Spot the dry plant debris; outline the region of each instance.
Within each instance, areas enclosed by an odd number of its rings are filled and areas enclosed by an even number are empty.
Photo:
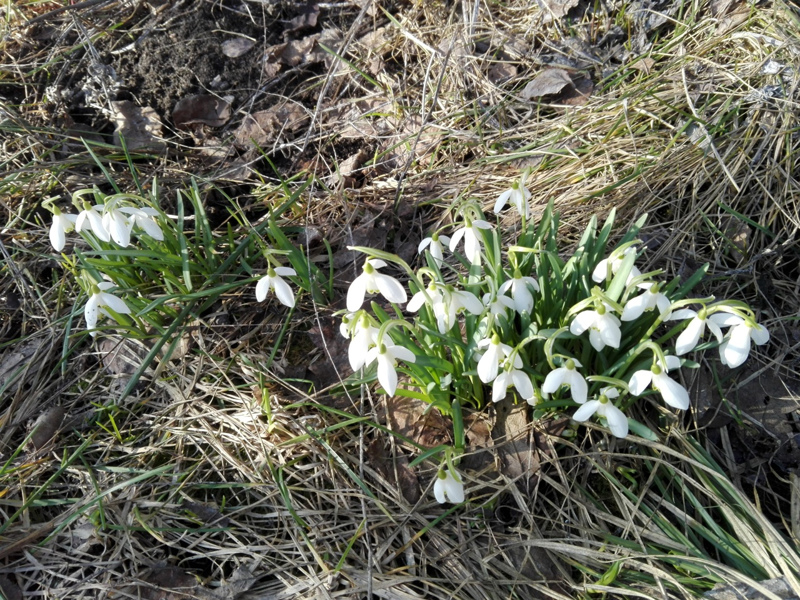
[[[538,470],[524,491],[493,463],[500,455],[485,423],[472,424],[476,460],[469,484],[482,490],[483,511],[442,512],[430,499],[432,468],[408,463],[405,447],[375,430],[385,412],[370,395],[331,398],[339,379],[329,362],[343,356],[329,309],[301,301],[285,350],[268,361],[286,316],[276,304],[257,306],[248,289],[232,290],[192,325],[190,349],[157,363],[145,385],[120,401],[116,380],[129,376],[125,367],[102,368],[108,358],[75,333],[71,310],[79,293],[59,268],[48,245],[42,200],[98,185],[109,192],[108,173],[125,192],[158,180],[168,209],[176,214],[175,192],[196,177],[211,221],[222,231],[239,227],[230,210],[257,224],[302,169],[318,177],[292,210],[293,226],[322,232],[332,251],[338,294],[355,275],[347,244],[400,246],[395,232],[450,223],[454,200],[468,194],[489,207],[520,168],[529,167],[538,211],[552,197],[564,216],[564,246],[571,245],[591,213],[653,214],[651,266],[680,276],[709,261],[708,294],[745,298],[768,318],[775,340],[753,367],[764,372],[707,384],[733,407],[727,423],[710,434],[749,497],[765,498],[778,507],[777,526],[796,543],[800,526],[790,510],[793,486],[780,487],[799,463],[789,455],[783,472],[770,460],[775,448],[796,444],[796,409],[798,278],[798,51],[796,6],[778,1],[646,2],[369,3],[149,2],[142,0],[57,4],[22,1],[2,5],[0,85],[2,252],[0,285],[0,455],[3,465],[0,505],[0,587],[6,597],[68,598],[190,593],[196,597],[287,598],[345,597],[570,598],[600,593],[679,599],[695,595],[681,571],[653,560],[644,549],[666,541],[642,506],[663,506],[675,521],[696,523],[697,511],[671,504],[636,471],[633,499],[598,476],[602,471],[664,467],[666,456],[689,469],[665,448],[657,462],[636,455],[643,447],[608,447],[608,438],[593,428],[579,445],[547,431],[540,440],[523,422],[518,432],[537,452]],[[230,104],[230,114],[182,131],[173,113],[180,100],[200,93]],[[548,69],[567,73],[579,100],[522,95]],[[39,417],[58,432],[21,447]],[[766,573],[778,577],[781,548],[759,553]],[[767,374],[774,413],[750,389]],[[762,422],[785,419],[769,431],[736,425],[740,414]],[[618,555],[624,563],[615,581],[600,580]],[[565,444],[572,453],[553,458],[550,443]],[[160,589],[152,579],[160,569],[173,574]],[[720,566],[720,578],[751,579]],[[328,260],[324,244],[316,245],[313,260]],[[130,162],[119,151],[120,135],[134,156]],[[674,478],[699,495],[692,477]],[[702,429],[701,414],[685,427]],[[598,508],[587,489],[607,502]],[[436,429],[413,434],[436,438]],[[312,327],[324,332],[308,341]]]

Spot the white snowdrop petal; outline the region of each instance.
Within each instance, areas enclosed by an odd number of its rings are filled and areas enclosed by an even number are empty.
[[[563,367],[560,367],[548,373],[542,386],[542,393],[551,394],[557,391],[563,383],[566,375],[567,369]]]
[[[603,414],[613,435],[618,438],[623,438],[627,437],[629,430],[627,417],[625,415],[622,411],[611,403],[604,404]]]
[[[407,295],[405,290],[403,287],[397,280],[390,276],[378,273],[375,276],[375,281],[380,292],[387,300],[393,303],[405,303],[407,300]]]
[[[394,395],[397,387],[397,383],[398,379],[394,364],[390,358],[384,354],[378,354],[378,362],[377,373],[379,382],[383,387],[386,393],[390,396]]]
[[[365,299],[367,283],[367,278],[365,273],[361,273],[351,284],[348,289],[346,305],[349,312],[354,312],[360,309]]]
[[[444,504],[448,501],[445,495],[445,480],[438,477],[434,483],[434,495],[436,499],[439,504]]]
[[[646,307],[647,301],[644,293],[628,301],[625,306],[622,313],[621,318],[622,321],[632,321],[638,319],[644,312]]]
[[[84,313],[87,329],[91,330],[95,329],[98,317],[98,308],[100,300],[99,295],[93,293],[88,300],[84,309]]]
[[[393,345],[389,350],[393,356],[397,359],[412,363],[416,363],[416,357],[411,350],[403,346]]]
[[[130,308],[125,303],[123,300],[109,293],[100,293],[100,304],[108,307],[118,314],[130,314],[131,312]]]
[[[534,397],[534,389],[532,383],[528,374],[523,371],[515,369],[511,372],[511,376],[514,386],[522,399],[528,400]]]
[[[697,316],[697,312],[691,309],[680,309],[672,313],[670,320],[683,320],[693,318]]]
[[[688,391],[680,384],[671,378],[667,374],[663,373],[653,377],[653,382],[655,386],[661,394],[665,402],[672,407],[682,410],[688,409],[690,402]]]
[[[506,397],[509,384],[509,374],[506,372],[501,372],[495,379],[492,386],[492,401],[496,403],[502,400]]]
[[[676,354],[680,356],[694,349],[698,342],[704,328],[705,322],[698,318],[693,318],[689,323],[689,324],[679,336],[676,342]]]
[[[630,393],[635,396],[639,396],[650,385],[653,375],[651,370],[641,370],[635,372],[631,378],[628,385]]]
[[[276,296],[281,303],[289,308],[293,308],[295,305],[295,301],[294,294],[290,286],[284,280],[279,277],[275,277],[273,280],[273,286]]]
[[[276,274],[283,277],[290,276],[295,276],[297,275],[296,271],[292,268],[288,267],[276,267],[274,270]]]
[[[574,335],[580,335],[594,324],[597,314],[595,311],[584,311],[576,315],[570,325],[570,332]]]
[[[572,419],[579,422],[584,422],[590,418],[599,408],[601,403],[597,400],[590,400],[579,407],[573,415]]]
[[[454,253],[456,248],[467,231],[466,228],[461,228],[456,231],[450,241],[449,246],[449,250]]]
[[[452,474],[448,473],[448,478],[444,480],[445,493],[450,503],[457,504],[464,502],[465,498],[463,487],[463,484],[456,481]]]
[[[756,327],[751,329],[750,335],[752,339],[757,345],[761,345],[765,344],[769,341],[770,337],[769,331],[763,326],[759,324],[756,324]]]
[[[257,282],[255,291],[256,297],[257,302],[262,302],[266,299],[268,292],[270,288],[270,279],[271,279],[268,275],[263,277]]]
[[[569,378],[567,381],[570,385],[571,396],[574,401],[580,404],[586,403],[588,391],[588,386],[584,378],[576,371],[573,370],[569,372]]]
[[[51,225],[49,235],[51,244],[56,252],[62,252],[66,242],[66,237],[64,229],[60,221],[55,216]]]

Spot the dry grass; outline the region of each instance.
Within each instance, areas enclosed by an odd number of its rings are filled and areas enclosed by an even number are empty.
[[[170,598],[575,598],[603,592],[612,597],[685,598],[719,582],[788,575],[796,588],[800,562],[776,526],[760,515],[735,524],[761,570],[750,574],[720,560],[694,557],[657,527],[646,506],[674,525],[703,519],[695,507],[668,503],[650,480],[617,490],[600,473],[668,466],[709,507],[724,496],[702,478],[710,469],[689,456],[690,444],[678,430],[661,446],[639,442],[616,447],[595,430],[581,443],[549,436],[535,487],[524,490],[494,467],[466,474],[473,505],[452,511],[435,504],[429,489],[433,468],[416,466],[423,497],[409,503],[392,468],[382,473],[367,451],[373,440],[389,464],[409,455],[409,448],[384,433],[384,402],[368,392],[341,401],[313,389],[295,363],[330,359],[324,350],[307,348],[304,330],[331,309],[305,302],[273,364],[268,364],[284,319],[276,304],[263,313],[247,287],[225,295],[209,315],[181,326],[191,346],[145,373],[145,382],[121,399],[126,374],[108,375],[96,344],[63,338],[76,291],[48,250],[42,198],[107,183],[92,157],[77,143],[64,153],[63,106],[40,104],[46,83],[85,69],[93,53],[78,51],[115,37],[113,26],[145,3],[109,2],[48,17],[51,36],[33,48],[22,25],[46,5],[5,3],[0,75],[2,150],[3,243],[0,388],[0,573],[28,598],[156,598],[159,585]],[[711,262],[704,292],[746,299],[775,334],[759,365],[796,377],[798,289],[798,117],[800,58],[796,9],[777,2],[753,8],[741,3],[716,18],[707,2],[686,2],[652,32],[641,29],[650,12],[625,3],[596,3],[555,21],[537,6],[517,1],[504,4],[422,2],[394,7],[390,21],[380,9],[331,8],[328,23],[341,27],[346,61],[292,74],[239,102],[238,120],[253,103],[300,97],[311,120],[293,135],[276,134],[270,156],[285,179],[304,169],[317,177],[294,209],[295,224],[318,227],[335,248],[353,241],[369,222],[395,252],[433,222],[448,222],[462,198],[479,198],[487,208],[523,166],[533,168],[529,183],[540,208],[552,197],[563,216],[564,248],[576,240],[589,216],[617,207],[625,220],[649,211],[650,263],[674,276]],[[168,134],[171,153],[134,165],[145,186],[157,176],[169,201],[192,173],[204,181],[222,233],[229,222],[222,196],[212,194],[210,183],[225,189],[254,224],[285,195],[276,175],[257,155],[243,153],[208,159]],[[581,105],[565,106],[522,99],[525,84],[551,64],[591,77],[595,90]],[[130,163],[113,147],[94,146],[98,158],[122,189],[134,189]],[[34,449],[29,442],[34,419],[57,405],[65,412],[59,434]],[[337,182],[332,174],[362,146],[370,149],[351,176]],[[367,44],[365,34],[385,26],[383,42]],[[245,571],[255,577],[239,590],[230,583]],[[747,506],[753,489],[734,493],[735,501]],[[621,574],[601,579],[619,560]],[[226,145],[233,130],[219,134]]]

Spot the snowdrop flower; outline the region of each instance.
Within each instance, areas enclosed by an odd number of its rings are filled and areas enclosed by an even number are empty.
[[[438,284],[432,281],[425,291],[421,290],[413,295],[406,308],[411,312],[417,312],[425,303],[429,303],[436,319],[439,332],[443,334],[447,332],[452,326],[449,318],[449,309],[445,297],[445,287]]]
[[[546,394],[551,394],[557,391],[563,385],[570,387],[570,393],[573,400],[577,403],[581,404],[585,403],[587,398],[588,386],[582,375],[577,371],[575,367],[582,367],[581,363],[575,359],[568,359],[563,367],[555,369],[548,374],[542,387],[542,392]]]
[[[625,438],[628,434],[628,423],[627,418],[623,412],[613,404],[610,399],[619,397],[619,391],[613,387],[606,387],[601,390],[599,398],[594,400],[590,400],[578,408],[572,418],[576,421],[583,422],[595,414],[606,419],[612,434],[619,438]]]
[[[102,205],[93,206],[84,201],[83,206],[83,210],[78,214],[75,225],[75,230],[80,233],[87,225],[98,239],[105,242],[109,242],[111,238],[103,223],[103,218],[98,209],[103,209]]]
[[[98,318],[98,312],[110,317],[113,316],[105,309],[108,308],[119,314],[130,314],[131,311],[124,301],[106,290],[115,287],[115,283],[108,281],[104,281],[91,286],[91,294],[84,308],[84,312],[87,328],[93,337],[97,333],[95,330]]]
[[[508,280],[503,283],[498,290],[498,294],[503,294],[510,289],[516,311],[520,313],[524,312],[531,313],[534,305],[534,299],[528,287],[531,286],[536,292],[541,290],[536,280],[532,277],[523,277],[518,269],[515,271],[514,278]]]
[[[295,307],[295,300],[294,295],[290,287],[282,278],[282,276],[296,276],[296,270],[286,267],[278,267],[274,268],[270,266],[266,275],[259,280],[256,286],[256,298],[259,303],[265,300],[270,289],[274,290],[276,296],[281,303],[290,308]]]
[[[466,258],[471,264],[480,265],[481,261],[480,254],[480,243],[481,235],[479,229],[489,230],[493,227],[487,222],[483,220],[470,221],[469,219],[465,219],[464,226],[456,231],[450,240],[449,246],[450,252],[455,252],[456,248],[463,238]]]
[[[527,175],[527,171],[519,181],[513,182],[512,187],[501,194],[498,198],[494,206],[493,212],[498,215],[507,203],[514,206],[523,218],[529,219],[529,206],[528,202],[531,196],[531,194],[525,186]]]
[[[433,233],[431,237],[423,239],[419,245],[417,253],[422,254],[425,248],[429,248],[431,255],[434,259],[437,266],[441,266],[444,258],[443,251],[443,245],[449,245],[451,240],[448,236],[440,235],[437,233]]]
[[[361,316],[354,325],[352,338],[348,348],[348,357],[351,367],[354,372],[359,370],[362,366],[368,365],[367,359],[370,348],[377,345],[377,337],[379,332],[379,328],[373,326],[370,322],[365,312]]]
[[[588,329],[590,342],[596,351],[602,351],[607,345],[618,349],[621,341],[620,320],[611,313],[612,309],[607,303],[599,303],[595,310],[588,310],[580,312],[573,320],[570,325],[570,332],[574,335],[578,336]]]
[[[489,347],[480,359],[477,367],[477,371],[480,379],[483,383],[487,384],[495,380],[498,375],[500,363],[511,354],[512,348],[508,345],[501,342],[498,334],[495,333],[491,338],[485,338],[478,343],[479,348]],[[518,355],[515,355],[514,363],[514,367],[518,368],[522,368],[522,362]]]
[[[53,247],[57,252],[61,252],[65,246],[66,240],[66,234],[74,230],[77,218],[77,215],[62,213],[57,207],[53,206],[51,210],[53,211],[53,218],[49,233],[50,240]]]
[[[666,403],[675,408],[682,410],[688,409],[690,402],[688,391],[676,381],[669,377],[667,371],[674,370],[680,366],[680,359],[676,356],[667,355],[666,360],[666,366],[662,364],[660,360],[654,363],[649,370],[641,370],[634,373],[629,382],[629,390],[632,395],[637,396],[641,395],[650,384],[653,389],[659,392]]]
[[[637,319],[645,312],[658,308],[661,319],[665,320],[669,319],[671,312],[671,302],[668,297],[659,291],[659,283],[641,283],[636,286],[646,291],[642,294],[628,300],[620,317],[621,321],[632,321]]]
[[[132,224],[157,241],[163,241],[164,237],[161,229],[156,220],[158,215],[158,211],[150,207],[139,208],[131,207],[123,207],[118,210],[124,213],[130,215]]]
[[[751,344],[751,340],[758,345],[766,344],[770,338],[768,330],[760,324],[733,314],[716,313],[709,316],[709,320],[720,326],[731,326],[728,336],[720,346],[720,354],[721,362],[730,368],[736,368],[745,362],[749,355]]]
[[[613,259],[607,258],[600,261],[596,266],[592,274],[592,279],[597,283],[603,282],[608,277],[609,260],[612,274],[616,274],[626,256],[636,253],[636,248],[632,246],[625,249],[622,254]],[[626,284],[630,282],[633,278],[641,275],[640,269],[633,266],[627,280]]]
[[[515,310],[516,306],[513,300],[507,296],[500,294],[493,295],[492,293],[486,293],[483,297],[483,305],[489,309],[490,314],[496,317],[508,318],[508,309]]]
[[[445,297],[448,301],[450,316],[450,320],[454,323],[454,316],[466,311],[474,315],[479,315],[483,312],[484,306],[477,296],[470,292],[456,289],[449,285]]]
[[[514,364],[509,364],[506,359],[504,369],[494,380],[492,398],[493,402],[498,402],[506,397],[508,388],[511,384],[515,387],[521,398],[529,402],[534,399],[534,388],[529,375],[520,369],[522,365],[516,354]]]
[[[347,296],[347,311],[354,312],[362,306],[366,293],[380,293],[391,303],[406,303],[407,295],[403,287],[395,278],[378,272],[377,269],[387,266],[384,260],[376,259],[366,259],[363,267],[363,271],[350,285]]]
[[[444,286],[431,282],[427,289],[427,299],[422,291],[416,293],[407,306],[408,311],[417,312],[423,303],[429,302],[436,318],[439,332],[443,334],[449,331],[456,324],[456,316],[465,311],[478,315],[483,312],[483,305],[477,297],[470,292],[456,289],[452,286]]]
[[[118,208],[115,202],[111,202],[104,207],[102,222],[104,228],[116,244],[124,248],[130,244],[130,236],[134,222],[123,212],[122,207]]]
[[[716,319],[708,319],[706,309],[702,309],[698,312],[690,309],[682,309],[672,313],[670,320],[686,319],[690,319],[688,326],[686,327],[676,340],[676,354],[679,356],[687,353],[695,348],[704,332],[706,325],[721,344],[723,335]]]
[[[345,313],[341,318],[341,322],[339,328],[340,335],[346,339],[350,339],[352,335],[352,329],[357,322],[357,315],[363,311],[359,311],[358,313],[350,312]]]
[[[448,466],[446,470],[441,470],[438,472],[437,479],[434,484],[434,494],[437,501],[441,504],[447,503],[458,504],[462,503],[465,499],[463,482],[457,472]]]
[[[383,344],[372,348],[367,352],[365,364],[370,364],[373,360],[377,360],[377,374],[379,383],[382,385],[386,393],[391,396],[395,393],[397,386],[398,378],[396,370],[397,360],[402,360],[410,363],[414,363],[416,359],[415,355],[409,350],[402,346],[391,344]]]

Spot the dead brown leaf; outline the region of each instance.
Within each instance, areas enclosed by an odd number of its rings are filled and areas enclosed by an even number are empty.
[[[235,143],[240,146],[248,146],[252,143],[262,147],[278,139],[286,139],[288,134],[293,134],[308,123],[309,117],[305,109],[299,104],[287,100],[285,104],[254,113],[246,116],[235,134]]]
[[[228,527],[230,523],[230,519],[226,517],[214,506],[197,502],[185,501],[181,504],[185,510],[190,511],[196,515],[206,523],[215,525],[221,527]]]
[[[188,129],[192,125],[205,125],[211,127],[222,127],[231,117],[230,105],[227,101],[215,96],[206,94],[199,94],[185,97],[178,101],[173,111],[172,117],[176,127],[180,129]]]
[[[387,421],[392,430],[408,438],[425,447],[430,448],[445,444],[452,444],[451,434],[452,424],[436,410],[420,400],[402,397],[391,397],[386,400]]]
[[[729,13],[735,6],[739,4],[739,0],[712,0],[709,4],[709,9],[713,17],[718,19]]]
[[[356,180],[354,176],[359,169],[370,156],[370,153],[367,148],[362,147],[355,153],[340,163],[337,170],[333,175],[332,179],[334,184],[341,183],[350,188],[354,187]]]
[[[561,104],[571,106],[576,106],[585,105],[588,101],[593,91],[594,87],[593,82],[587,77],[582,77],[575,82],[565,87],[552,101],[556,104]]]
[[[237,37],[224,41],[221,45],[222,53],[226,56],[232,58],[237,58],[249,52],[255,45],[255,41],[247,38]]]
[[[571,9],[578,5],[579,0],[538,0],[540,4],[552,17],[557,19],[566,16],[570,9]]]
[[[39,450],[52,440],[60,428],[64,418],[65,412],[62,406],[54,406],[41,413],[32,426],[32,435],[30,439],[30,443],[33,449]]]
[[[517,68],[515,65],[505,62],[498,62],[500,63],[495,63],[488,69],[488,78],[493,84],[498,84],[517,76]]]
[[[321,355],[319,359],[309,365],[308,369],[312,374],[316,389],[323,389],[340,381],[340,377],[345,377],[351,373],[348,356],[349,340],[340,334],[338,319],[322,315],[319,320],[307,333],[313,345],[321,351]]]
[[[154,566],[148,573],[141,578],[142,583],[136,585],[135,597],[145,600],[193,600],[197,597],[196,593],[199,587],[197,580],[194,576],[177,567],[171,566]]]
[[[655,63],[654,59],[647,57],[641,57],[636,60],[630,64],[630,67],[644,72],[646,74],[650,74],[651,70]]]
[[[284,39],[288,39],[299,32],[316,27],[320,11],[319,5],[310,0],[303,8],[300,14],[290,20],[284,33]]]
[[[528,420],[528,405],[513,405],[505,400],[496,405],[497,417],[492,433],[495,440],[503,467],[503,472],[507,477],[517,480],[525,491],[530,491],[540,468],[539,453],[532,435],[532,429]]]
[[[572,84],[572,80],[568,72],[563,69],[557,68],[546,69],[526,85],[521,94],[522,98],[529,100],[530,99],[559,93],[567,86]]]
[[[166,144],[162,138],[162,124],[156,111],[150,107],[139,107],[129,101],[111,102],[113,110],[112,119],[116,125],[113,135],[114,144],[121,147],[121,138],[124,138],[128,150],[141,150],[145,149],[162,153],[166,148]]]
[[[0,595],[6,600],[22,600],[23,596],[19,587],[4,575],[0,575]]]
[[[394,460],[386,454],[384,440],[378,437],[369,444],[366,453],[369,464],[387,480],[392,487],[399,488],[403,496],[409,504],[415,504],[421,499],[421,490],[417,476],[407,465],[407,461],[402,457],[398,460]]]

